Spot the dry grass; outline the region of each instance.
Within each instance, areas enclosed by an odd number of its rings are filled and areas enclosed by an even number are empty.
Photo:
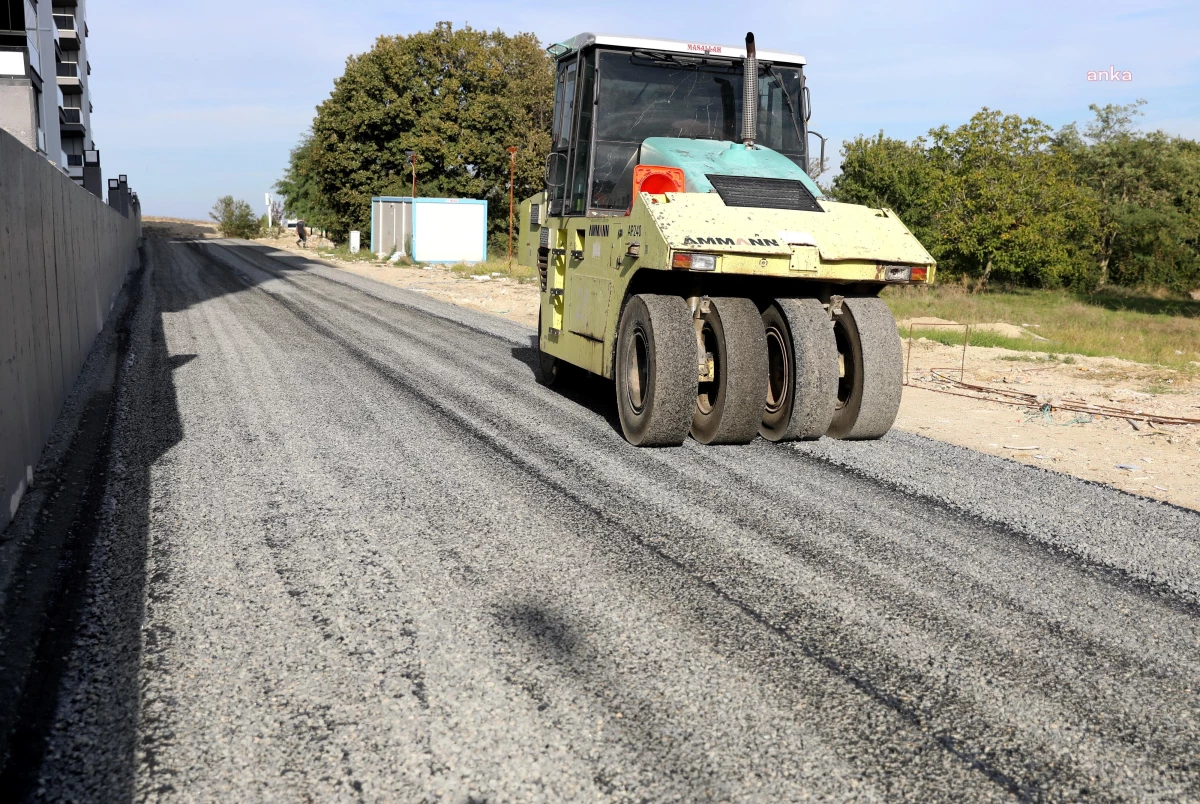
[[[324,241],[318,246],[310,245],[318,257],[335,259],[347,262],[370,262],[375,263],[386,262],[386,259],[381,260],[371,252],[369,247],[361,247],[357,253],[351,253],[348,242],[334,245],[329,241]],[[291,234],[292,239],[295,240],[295,235]],[[310,241],[315,240],[311,236]]]
[[[1194,373],[1200,360],[1200,302],[1183,297],[1148,294],[1144,295],[1115,291],[1090,295],[1077,295],[1062,291],[1022,291],[969,294],[954,286],[927,288],[889,288],[883,296],[898,319],[930,315],[963,323],[1004,322],[1028,327],[1048,341],[1007,338],[988,332],[971,333],[971,345],[998,346],[1014,350],[1117,357],[1144,363],[1182,368]],[[949,329],[924,331],[920,335],[946,343],[962,343],[962,332]]]
[[[537,270],[520,264],[514,259],[510,266],[507,259],[491,259],[482,263],[460,263],[450,266],[450,270],[459,275],[465,277],[485,275],[502,276],[523,283],[534,281],[537,277]]]

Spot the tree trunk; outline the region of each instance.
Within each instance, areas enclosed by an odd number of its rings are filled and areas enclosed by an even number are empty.
[[[985,267],[985,271],[973,290],[972,293],[981,292],[986,286],[993,268],[993,262],[991,258],[989,258]]]

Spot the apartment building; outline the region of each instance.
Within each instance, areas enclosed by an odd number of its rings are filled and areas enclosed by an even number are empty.
[[[98,195],[102,195],[103,186],[99,170],[99,154],[92,135],[91,121],[92,103],[89,81],[91,69],[87,56],[88,29],[85,0],[33,0],[0,0],[0,126],[40,153],[79,183]]]

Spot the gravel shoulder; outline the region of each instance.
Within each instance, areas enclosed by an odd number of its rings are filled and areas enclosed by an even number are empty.
[[[609,385],[594,378],[560,393],[536,384],[530,327],[252,243],[152,239],[113,431],[109,503],[92,560],[84,609],[40,774],[41,796],[50,800],[661,801],[1200,799],[1200,514],[905,432],[878,441],[636,450],[621,439]],[[104,638],[136,624],[136,648]]]

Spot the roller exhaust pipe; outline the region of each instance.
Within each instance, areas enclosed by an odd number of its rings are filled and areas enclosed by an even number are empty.
[[[749,31],[746,35],[746,56],[744,63],[742,137],[742,141],[747,148],[753,147],[757,129],[758,97],[758,64],[753,33]]]

